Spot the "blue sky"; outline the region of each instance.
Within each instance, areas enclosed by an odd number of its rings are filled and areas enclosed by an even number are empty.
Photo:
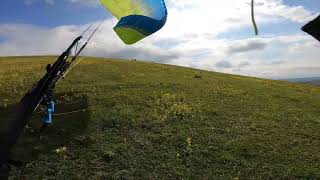
[[[317,11],[319,11],[320,3],[320,1],[316,0],[284,0],[284,3],[292,6],[298,6],[300,5],[305,7],[310,10]]]
[[[104,18],[109,15],[107,11],[101,6],[91,5],[83,6],[75,3],[67,2],[63,0],[56,1],[52,6],[44,1],[37,1],[28,3],[28,1],[24,2],[20,0],[2,0],[0,8],[0,23],[24,23],[45,26],[52,27],[60,25],[71,24],[83,24],[88,23],[94,21],[98,19]]]
[[[273,78],[320,76],[319,47],[319,43],[304,33],[300,31],[300,27],[318,15],[320,11],[320,1],[316,0],[256,0],[256,14],[260,32],[258,37],[254,36],[250,18],[249,0],[166,0],[169,13],[168,22],[162,30],[154,35],[132,46],[127,46],[123,44],[112,30],[117,21],[109,12],[100,5],[98,0],[2,0],[0,8],[0,56],[23,55],[59,54],[71,40],[90,24],[97,24],[103,20],[103,26],[86,51],[86,55],[108,57],[151,60],[161,63],[165,63],[223,72],[243,75]],[[314,69],[319,67],[319,71],[308,71],[308,67]]]

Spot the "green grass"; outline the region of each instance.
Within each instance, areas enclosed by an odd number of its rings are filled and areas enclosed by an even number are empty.
[[[32,179],[134,179],[139,178],[148,179],[320,179],[320,87],[216,73],[174,66],[132,61],[85,58],[56,88],[58,114],[76,110],[85,110],[72,114],[56,116],[54,125],[42,135],[37,134],[42,118],[41,111],[37,111],[13,153],[27,164],[24,168],[14,170],[12,176],[26,175]],[[46,63],[54,61],[55,57],[0,57],[0,119],[4,122],[10,108],[15,105],[27,90],[43,75]],[[56,153],[55,149],[66,147],[66,151]]]

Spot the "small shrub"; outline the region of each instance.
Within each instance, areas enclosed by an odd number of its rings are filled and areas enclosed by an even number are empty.
[[[109,162],[112,160],[115,155],[112,151],[108,150],[106,150],[102,152],[102,157],[104,161]]]
[[[64,147],[61,147],[55,150],[54,152],[59,155],[59,156],[64,158],[65,160],[67,157],[67,147],[63,146]]]
[[[202,77],[201,75],[195,75],[194,78],[199,79],[203,78]]]
[[[191,117],[195,110],[191,103],[187,102],[187,101],[184,95],[177,95],[168,93],[164,93],[161,97],[157,99],[156,104],[156,114],[155,112],[156,117],[162,121],[165,121],[169,119],[177,119],[182,120]]]
[[[193,111],[193,109],[190,105],[183,103],[177,103],[179,104],[174,104],[172,108],[172,111],[175,116],[180,119],[183,119],[191,116]]]
[[[190,137],[189,136],[186,140],[187,145],[186,148],[186,153],[189,154],[192,152],[192,138]]]

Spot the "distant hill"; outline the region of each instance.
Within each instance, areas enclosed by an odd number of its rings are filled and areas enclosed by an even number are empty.
[[[286,80],[290,82],[302,83],[307,84],[320,86],[320,77],[310,77],[308,78],[302,78],[286,79]]]
[[[14,151],[15,158],[26,163],[22,168],[14,168],[12,176],[18,177],[24,175],[32,179],[320,179],[320,119],[320,87],[224,74],[174,66],[134,61],[93,58],[85,58],[56,88],[56,112],[53,126],[39,136],[38,131],[45,113],[40,107],[35,113]],[[31,86],[44,74],[46,64],[54,61],[56,57],[6,57],[0,59],[0,123],[4,123],[11,109]]]

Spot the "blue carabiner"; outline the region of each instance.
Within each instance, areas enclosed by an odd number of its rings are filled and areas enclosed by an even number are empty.
[[[52,112],[53,114],[55,109],[54,108],[55,104],[53,100],[51,100],[47,106],[47,116],[44,121],[44,123],[48,124],[52,124]]]

